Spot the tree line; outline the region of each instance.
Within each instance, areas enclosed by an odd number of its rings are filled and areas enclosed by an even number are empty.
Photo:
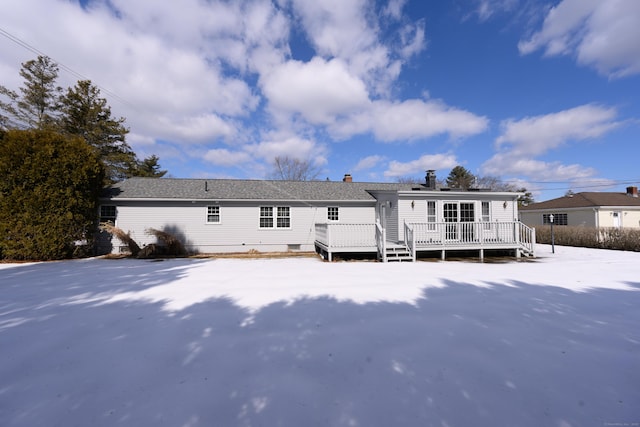
[[[162,177],[167,172],[160,169],[159,158],[154,155],[140,160],[126,141],[129,130],[125,125],[125,119],[113,117],[107,101],[101,96],[99,88],[87,80],[80,80],[72,87],[65,90],[57,85],[58,65],[45,55],[21,64],[20,76],[25,80],[17,92],[0,85],[0,259],[27,260],[45,260],[69,258],[81,248],[90,247],[98,220],[98,200],[103,186],[134,176]]]

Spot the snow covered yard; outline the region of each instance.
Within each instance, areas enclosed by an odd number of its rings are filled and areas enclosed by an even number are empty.
[[[538,245],[538,261],[494,264],[450,261],[391,264],[364,262],[326,263],[313,259],[241,260],[89,260],[26,264],[0,264],[0,426],[369,426],[575,426],[638,425],[640,421],[640,253],[557,247],[554,256],[548,246]]]

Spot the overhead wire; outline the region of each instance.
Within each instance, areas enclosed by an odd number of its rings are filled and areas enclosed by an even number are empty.
[[[4,29],[0,27],[0,35],[1,35],[20,46],[40,56],[44,56],[52,59],[58,67],[80,80],[86,80],[91,81],[91,79],[76,71],[70,67],[58,61],[54,58],[38,49],[30,44]],[[116,93],[92,81],[92,83],[104,93],[123,104],[136,108],[136,106]]]

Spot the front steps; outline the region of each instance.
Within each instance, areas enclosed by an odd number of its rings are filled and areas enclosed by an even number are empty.
[[[393,243],[387,241],[386,250],[384,256],[383,262],[414,262],[413,257],[410,251],[406,246]]]

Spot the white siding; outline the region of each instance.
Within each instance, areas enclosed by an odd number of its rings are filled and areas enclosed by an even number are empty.
[[[568,209],[564,210],[560,209],[550,210],[528,211],[524,211],[520,214],[522,222],[530,226],[539,226],[543,224],[543,214],[552,213],[566,213],[568,226],[601,227],[605,228],[614,226],[613,212],[618,212],[620,216],[620,223],[622,228],[640,228],[640,210],[628,210],[623,207],[619,208],[598,208],[595,212],[593,207],[578,209]]]
[[[118,207],[117,226],[129,234],[141,247],[156,242],[155,237],[148,235],[144,230],[151,228],[172,232],[181,237],[186,246],[190,250],[202,253],[245,251],[253,249],[260,251],[313,250],[315,238],[315,223],[327,223],[327,206],[339,206],[340,223],[373,223],[375,216],[373,204],[367,203],[343,205],[332,203],[321,206],[311,206],[307,204],[282,202],[278,203],[268,202],[253,204],[245,202],[219,202],[220,210],[220,223],[207,223],[207,206],[215,204],[197,201],[193,203],[151,202],[121,202]],[[259,227],[260,206],[290,206],[291,227],[266,229]]]

